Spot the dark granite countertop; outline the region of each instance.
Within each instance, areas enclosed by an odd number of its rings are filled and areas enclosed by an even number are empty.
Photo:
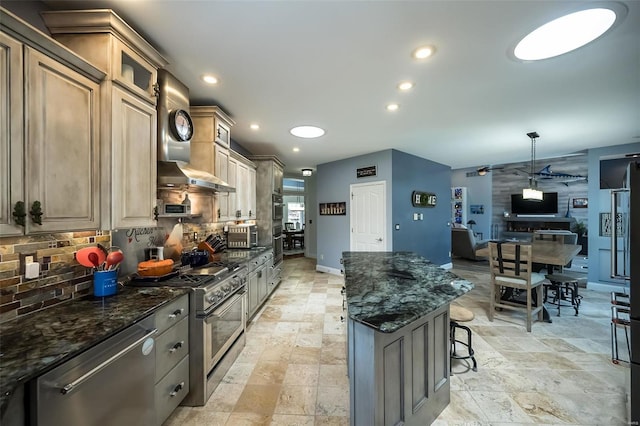
[[[381,332],[389,333],[393,332],[465,294],[473,288],[473,284],[434,264],[419,255],[409,252],[343,252],[343,260],[345,276],[346,295],[349,317]]]
[[[128,327],[144,318],[160,307],[182,295],[188,293],[187,289],[171,288],[142,288],[120,287],[116,295],[108,297],[100,297],[88,296],[70,301],[11,321],[0,324],[0,414],[4,414],[5,409],[15,389],[19,386]]]

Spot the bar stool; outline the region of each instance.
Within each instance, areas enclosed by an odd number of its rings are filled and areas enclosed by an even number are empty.
[[[611,308],[612,312],[611,325],[611,343],[612,353],[611,357],[614,364],[617,364],[621,361],[618,350],[618,335],[617,333],[618,327],[622,327],[624,330],[628,356],[628,360],[622,360],[624,362],[630,362],[631,356],[631,351],[629,341],[630,315],[630,298],[628,294],[617,292],[611,292]]]
[[[577,317],[579,311],[579,307],[582,297],[578,293],[578,278],[565,274],[558,273],[554,274],[548,274],[545,276],[550,283],[548,284],[543,284],[544,288],[544,296],[543,303],[547,303],[548,293],[549,289],[554,292],[553,300],[550,303],[558,306],[558,316],[560,316],[560,308],[563,306],[570,306],[568,305],[562,305],[562,300],[566,300],[570,295],[571,306],[575,309],[575,314]]]
[[[472,347],[472,334],[471,329],[458,323],[461,322],[467,322],[473,320],[474,316],[473,312],[466,308],[455,305],[450,305],[450,337],[451,347],[450,356],[451,360],[456,359],[471,359],[473,363],[472,370],[477,372],[477,363],[474,356],[474,351]],[[455,333],[458,328],[466,333],[466,342],[456,339]],[[460,355],[456,353],[456,343],[467,348],[467,355]],[[450,372],[451,370],[451,362],[450,364]]]

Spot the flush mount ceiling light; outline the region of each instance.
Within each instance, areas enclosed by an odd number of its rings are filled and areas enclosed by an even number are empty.
[[[402,81],[404,82],[400,82],[397,87],[401,91],[407,91],[413,88],[415,84],[409,81]]]
[[[515,57],[522,60],[541,60],[561,55],[582,47],[604,34],[614,23],[616,19],[616,14],[612,9],[598,8],[579,11],[563,16],[545,24],[535,30],[522,39],[517,45],[514,50]]]
[[[399,109],[399,105],[395,103],[391,103],[386,106],[386,109],[389,111],[395,111]]]
[[[204,82],[205,82],[208,84],[216,84],[218,83],[218,79],[215,76],[211,75],[204,75],[202,78]]]
[[[302,169],[302,175],[306,177],[311,176],[312,174],[312,169]]]
[[[531,159],[529,179],[529,187],[523,189],[522,193],[523,199],[533,201],[543,201],[543,192],[537,189],[537,182],[535,178],[535,145],[536,139],[540,135],[536,132],[530,132],[526,134],[531,140]]]
[[[298,152],[301,150],[297,147],[293,147],[292,150],[294,152]]]
[[[425,59],[431,56],[435,53],[435,47],[431,46],[422,46],[417,48],[412,52],[412,56],[414,59],[421,60]]]
[[[293,135],[302,138],[316,138],[321,136],[325,134],[324,130],[318,127],[314,126],[304,125],[306,126],[298,126],[291,129],[290,132]]]
[[[257,124],[255,123],[251,123],[253,124],[250,124],[250,129],[253,130],[259,130],[260,128],[261,127]]]

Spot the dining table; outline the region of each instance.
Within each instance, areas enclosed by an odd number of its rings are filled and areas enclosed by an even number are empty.
[[[300,229],[300,230],[283,230],[285,237],[284,241],[287,249],[294,249],[294,242],[297,236],[301,243],[301,248],[304,248],[304,230]]]
[[[553,241],[534,240],[533,243],[529,242],[523,242],[523,244],[532,244],[532,262],[547,265],[547,275],[553,274],[554,266],[564,266],[571,262],[576,255],[581,251],[582,245],[564,244]],[[489,246],[476,250],[476,257],[489,257]],[[543,307],[543,320],[550,323],[552,322],[549,314],[545,307]],[[514,302],[511,290],[502,296],[502,299],[508,299]],[[503,240],[498,242],[508,243],[510,242],[517,243],[518,241]],[[537,299],[534,296],[534,301]]]

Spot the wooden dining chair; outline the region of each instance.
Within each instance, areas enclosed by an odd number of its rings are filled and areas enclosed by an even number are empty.
[[[533,316],[537,314],[540,322],[543,318],[542,285],[545,279],[544,275],[532,271],[532,246],[528,244],[489,242],[491,280],[490,285],[490,306],[488,316],[489,320],[493,321],[495,309],[499,308],[523,312],[526,314],[526,329],[530,333]],[[525,291],[526,299],[524,303],[515,300],[507,295],[512,295],[514,291]],[[536,296],[536,306],[533,306],[533,299],[534,291]]]

